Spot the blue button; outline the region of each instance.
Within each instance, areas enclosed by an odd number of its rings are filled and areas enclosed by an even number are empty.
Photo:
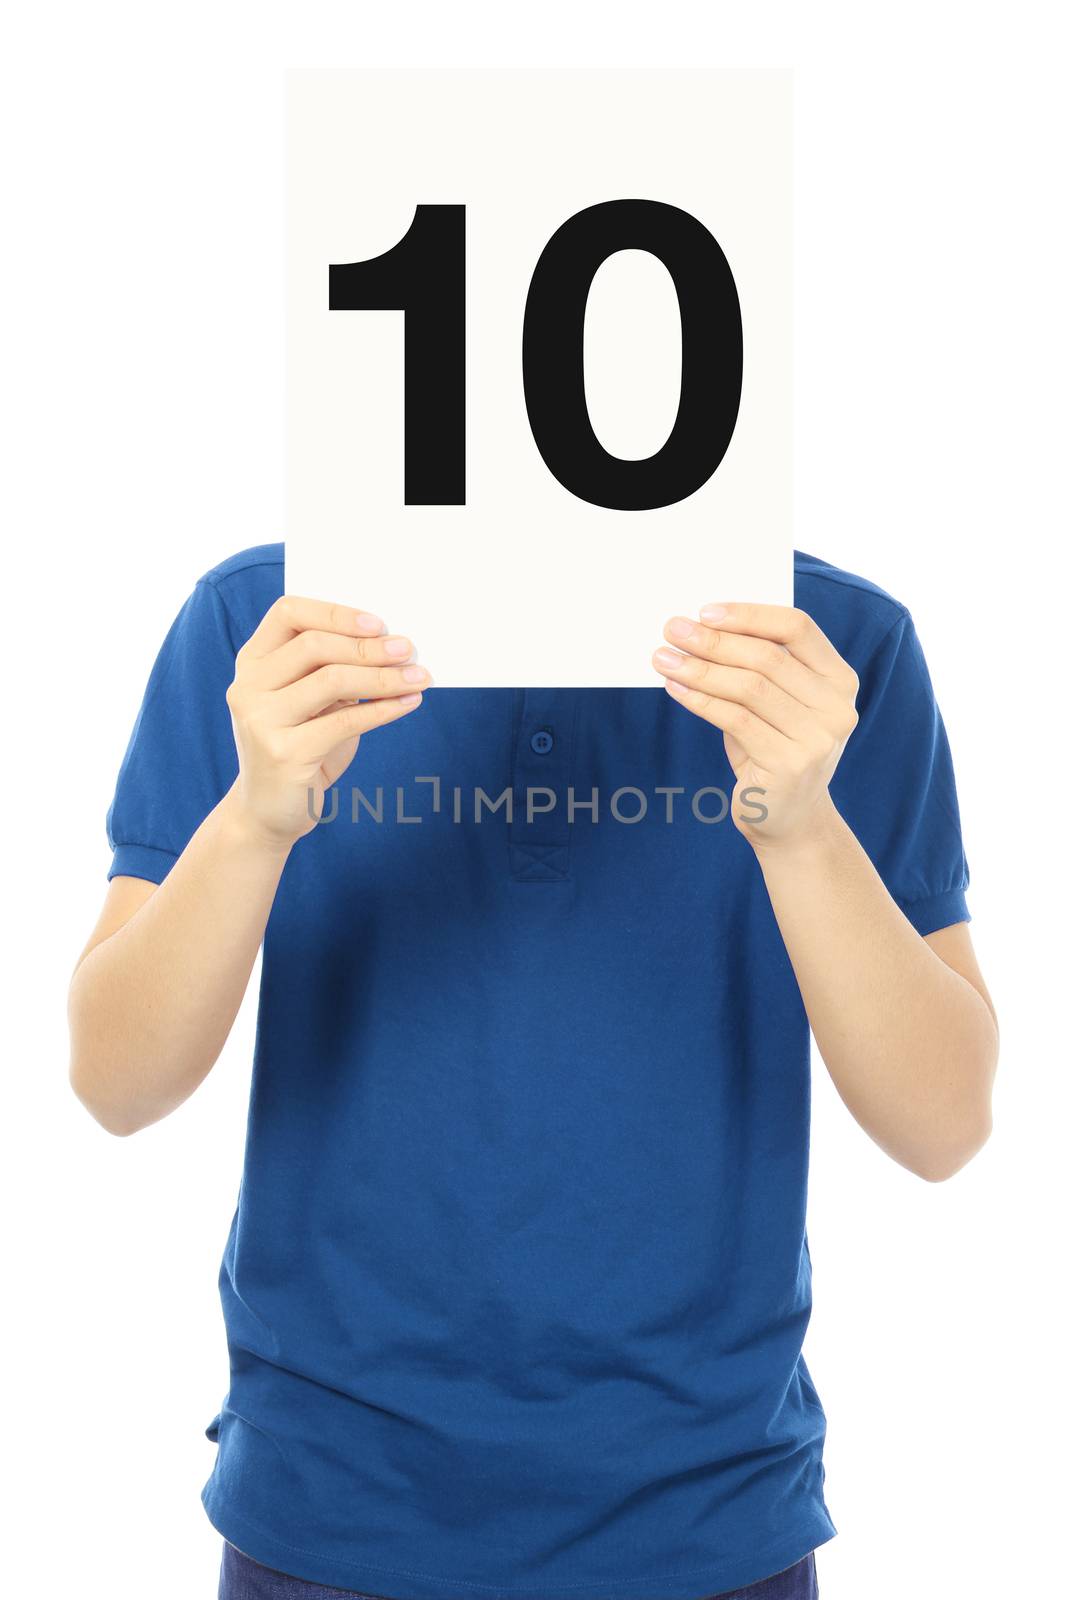
[[[553,749],[554,741],[552,733],[546,729],[540,729],[530,737],[530,745],[534,752],[541,755],[547,754]]]

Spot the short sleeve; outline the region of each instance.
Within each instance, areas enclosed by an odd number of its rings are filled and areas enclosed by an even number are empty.
[[[107,877],[126,874],[160,884],[195,831],[233,783],[238,771],[226,691],[233,677],[236,654],[225,606],[213,583],[202,579],[184,604],[166,636],[150,674],[119,773],[106,824],[113,857]]]
[[[869,855],[895,902],[922,935],[971,919],[965,896],[969,883],[969,870],[963,842],[954,770],[947,734],[912,617],[905,611],[875,652],[863,674],[857,702],[859,719],[832,784],[835,804]]]

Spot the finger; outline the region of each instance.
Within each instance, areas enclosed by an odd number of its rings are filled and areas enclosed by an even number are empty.
[[[669,679],[665,686],[668,693],[690,711],[734,738],[753,762],[770,772],[781,771],[786,765],[792,741],[758,717],[747,708],[734,702],[714,697]]]
[[[730,603],[725,605],[708,605],[701,608],[700,620],[709,626],[726,633],[748,635],[769,639],[785,647],[799,660],[814,671],[826,676],[847,665],[822,631],[808,614],[796,608],[742,603]]]
[[[687,687],[747,708],[769,725],[793,740],[801,741],[822,726],[815,713],[762,674],[745,668],[718,665],[662,647],[653,655],[653,663],[664,676]]]
[[[278,648],[301,631],[312,629],[355,637],[379,635],[385,631],[385,624],[374,614],[339,604],[289,595],[284,595],[272,605],[241,652],[251,659],[257,659]]]
[[[322,758],[321,767],[327,788],[337,782],[351,764],[359,745],[359,738],[356,736],[343,741],[334,747]]]
[[[408,714],[422,702],[422,694],[416,692],[379,700],[369,700],[343,706],[327,715],[315,718],[292,730],[294,756],[301,761],[323,761],[340,745]]]
[[[701,659],[758,673],[811,709],[830,708],[838,691],[836,686],[792,655],[784,646],[770,639],[719,632],[687,617],[675,616],[665,625],[664,636],[676,646]]]
[[[284,726],[293,727],[321,714],[338,701],[377,700],[406,694],[429,687],[432,680],[427,670],[415,663],[402,667],[358,667],[331,663],[271,696],[271,714]]]
[[[297,682],[322,667],[330,665],[376,667],[407,662],[415,654],[412,640],[402,636],[379,635],[372,637],[347,635],[314,629],[301,632],[263,657],[255,659],[249,666],[250,681],[259,689],[280,689]]]

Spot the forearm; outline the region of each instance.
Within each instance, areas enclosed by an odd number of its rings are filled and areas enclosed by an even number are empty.
[[[855,836],[828,800],[815,825],[800,841],[757,848],[757,856],[821,1055],[847,1107],[873,1139],[892,1157],[927,1179],[949,1177],[980,1148],[990,1130],[992,1085],[997,1053],[997,1027],[989,1004],[969,981],[943,962],[897,907]]]
[[[266,839],[246,821],[232,790],[203,822],[162,884],[125,924],[88,951],[77,968],[70,988],[71,1082],[77,1094],[102,1124],[117,1133],[130,1133],[166,1115],[191,1094],[212,1067],[225,1042],[244,994],[289,849]]]

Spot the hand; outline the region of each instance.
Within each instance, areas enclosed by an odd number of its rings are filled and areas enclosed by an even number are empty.
[[[734,604],[703,607],[700,622],[680,616],[669,620],[663,634],[676,648],[659,648],[652,662],[667,680],[664,687],[679,703],[723,732],[726,754],[736,778],[731,810],[734,823],[757,851],[809,838],[833,811],[827,787],[858,719],[854,706],[860,680],[808,614],[794,608]],[[750,788],[767,792],[743,798]]]
[[[276,601],[237,656],[235,678],[226,693],[241,767],[232,795],[243,817],[269,842],[285,848],[312,830],[322,813],[323,792],[343,774],[354,757],[361,735],[407,714],[421,704],[421,690],[433,682],[427,670],[413,663],[414,647],[407,637],[387,635],[380,618],[342,605],[286,596]]]

